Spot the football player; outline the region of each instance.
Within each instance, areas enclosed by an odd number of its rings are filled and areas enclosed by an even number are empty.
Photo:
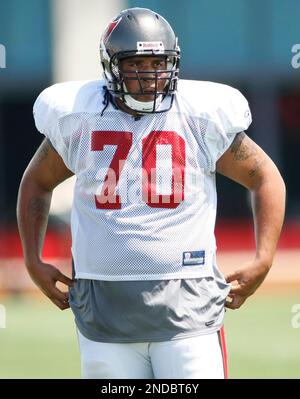
[[[252,122],[248,102],[239,91],[226,85],[204,81],[179,80],[180,49],[176,35],[167,21],[157,13],[143,7],[123,10],[106,28],[101,40],[100,55],[104,73],[104,80],[71,82],[56,84],[44,90],[34,103],[34,117],[37,128],[45,137],[25,172],[20,187],[18,202],[18,221],[27,269],[33,281],[53,303],[61,309],[71,308],[74,313],[81,355],[82,377],[87,378],[223,378],[227,376],[226,355],[223,325],[225,307],[236,310],[261,285],[271,266],[283,221],[285,202],[285,185],[274,163],[244,132]],[[216,172],[224,175],[247,188],[251,193],[256,239],[256,252],[246,265],[241,265],[225,278],[217,267],[214,231],[217,205],[215,180]],[[41,258],[52,191],[60,183],[75,173],[76,179],[71,219],[73,272],[72,278],[65,276],[53,265],[45,263]],[[57,280],[70,288],[64,293],[56,287]]]

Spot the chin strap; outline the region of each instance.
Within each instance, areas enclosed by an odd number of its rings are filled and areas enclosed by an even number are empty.
[[[139,101],[133,98],[130,94],[126,94],[125,96],[124,94],[124,103],[131,109],[142,113],[143,111],[148,112],[154,111],[153,110],[154,104],[154,101],[147,102]],[[159,95],[156,100],[155,109],[156,111],[160,105],[164,96],[160,95]],[[128,93],[128,91],[126,85],[124,84],[125,91]]]

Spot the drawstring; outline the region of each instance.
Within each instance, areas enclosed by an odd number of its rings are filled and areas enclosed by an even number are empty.
[[[104,111],[105,111],[109,104],[110,100],[110,94],[106,86],[103,86],[104,94],[104,98],[102,103],[104,106],[101,112],[101,116],[103,116]]]

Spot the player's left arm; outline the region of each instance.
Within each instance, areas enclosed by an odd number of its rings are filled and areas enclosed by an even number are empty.
[[[285,184],[277,168],[273,162],[261,148],[242,131],[235,138],[228,150],[221,156],[217,162],[217,172],[246,187],[251,192],[251,200],[255,231],[256,247],[256,254],[253,260],[225,277],[227,282],[232,282],[237,281],[232,286],[229,296],[232,300],[225,303],[227,307],[233,309],[239,308],[249,296],[253,294],[263,281],[271,267],[284,219],[285,205]]]

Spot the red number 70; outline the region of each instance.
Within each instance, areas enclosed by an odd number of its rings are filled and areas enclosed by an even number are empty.
[[[148,206],[158,208],[176,208],[184,199],[185,150],[185,144],[184,139],[175,132],[171,131],[151,131],[142,141],[142,168],[143,172],[142,179],[142,199]],[[117,147],[105,177],[100,195],[95,195],[95,203],[97,209],[121,209],[122,204],[120,196],[115,193],[123,167],[132,146],[132,133],[123,131],[93,131],[91,147],[92,151],[103,151],[104,145],[116,145]],[[168,144],[172,146],[172,191],[170,195],[161,194],[157,194],[156,181],[156,171],[157,145]]]

